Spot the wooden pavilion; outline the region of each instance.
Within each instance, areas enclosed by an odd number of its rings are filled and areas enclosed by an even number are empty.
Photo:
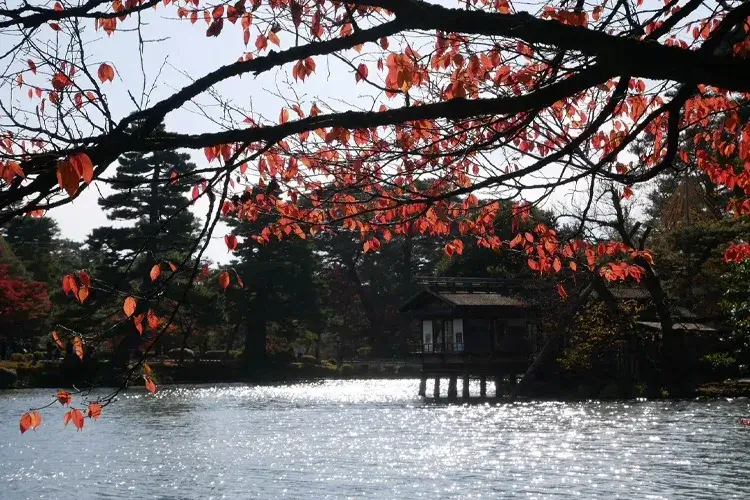
[[[401,311],[412,318],[421,335],[419,354],[422,362],[422,372],[419,393],[425,395],[427,378],[435,377],[434,396],[440,397],[440,378],[449,378],[448,398],[457,398],[457,380],[460,375],[463,381],[462,397],[469,397],[469,381],[473,376],[480,379],[480,396],[486,396],[486,383],[488,376],[496,379],[496,394],[500,396],[502,382],[506,376],[510,385],[514,387],[519,373],[523,373],[530,363],[539,335],[533,307],[521,296],[525,286],[521,281],[469,278],[422,278],[424,288],[402,306]]]

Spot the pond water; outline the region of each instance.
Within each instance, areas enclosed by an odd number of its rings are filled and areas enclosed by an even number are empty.
[[[388,381],[332,381],[279,385],[174,386],[151,396],[139,389],[129,391],[115,404],[106,407],[97,422],[86,421],[83,432],[62,425],[63,408],[57,405],[43,411],[43,424],[36,432],[18,433],[18,418],[28,408],[49,400],[51,390],[0,391],[0,495],[1,499],[48,498],[105,499],[110,498],[256,498],[335,499],[540,498],[709,499],[750,498],[750,431],[737,423],[738,416],[750,414],[749,400],[701,402],[541,402],[457,404],[434,404],[417,397],[418,380]]]

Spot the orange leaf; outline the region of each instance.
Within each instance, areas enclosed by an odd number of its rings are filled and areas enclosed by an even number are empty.
[[[26,412],[28,413],[23,414],[20,420],[20,426],[19,424],[21,434],[25,433],[32,425],[32,417],[30,412]]]
[[[94,402],[89,405],[87,411],[87,416],[95,420],[99,418],[101,416],[102,406],[98,403]]]
[[[145,312],[133,318],[135,326],[140,335],[143,335],[143,327],[142,323],[145,316]]]
[[[174,263],[170,262],[167,263],[172,271],[173,272],[177,272],[178,268],[177,267]]]
[[[129,296],[125,300],[123,304],[123,310],[125,314],[128,318],[132,316],[136,309],[136,301],[133,297]]]
[[[160,264],[156,264],[151,268],[150,273],[150,278],[152,282],[159,278],[161,271]]]
[[[77,430],[82,430],[84,423],[84,414],[79,410],[74,408],[65,413],[63,421],[65,426],[72,421]]]
[[[262,34],[259,34],[258,38],[256,40],[255,45],[258,51],[261,51],[267,48],[268,41],[266,37]]]
[[[72,397],[70,393],[64,390],[60,389],[57,394],[57,399],[60,403],[62,405],[70,405],[72,401]]]
[[[553,263],[553,268],[555,271],[556,272],[560,272],[562,266],[561,263],[560,259],[557,257],[555,257]]]
[[[79,290],[77,294],[77,297],[80,303],[83,304],[89,295],[89,287],[85,286],[82,286]]]
[[[271,31],[268,37],[268,40],[272,43],[278,46],[280,46],[280,41],[278,36],[272,31]]]
[[[156,330],[158,327],[159,320],[155,313],[151,310],[149,310],[146,316],[149,327],[153,330]]]
[[[225,289],[229,286],[230,282],[230,276],[228,272],[224,271],[220,275],[218,279],[220,286],[224,289]]]
[[[577,270],[577,266],[576,262],[571,261],[570,263],[569,261],[569,265],[572,271],[573,270],[575,273]]]
[[[41,416],[37,411],[33,411],[31,414],[31,427],[34,431],[35,430],[41,425],[42,420]]]
[[[287,109],[286,108],[282,108],[281,113],[280,111],[279,121],[282,125],[283,124],[287,122],[289,118],[289,113]]]
[[[150,366],[147,364],[145,362],[143,366],[145,375],[150,379],[152,376],[152,370]]]
[[[563,286],[561,283],[558,283],[557,286],[557,291],[560,296],[564,299],[565,299],[569,296],[568,295]]]
[[[88,184],[93,180],[94,170],[93,164],[90,158],[87,154],[80,152],[82,153],[77,153],[71,156],[69,160],[75,170],[84,181]]]
[[[60,350],[65,351],[65,347],[59,336],[58,332],[54,330],[51,334],[53,340],[57,346]]]
[[[73,339],[73,346],[75,354],[79,357],[79,359],[83,360],[84,354],[83,343],[80,337],[76,335]]]
[[[103,83],[107,81],[113,81],[115,74],[114,68],[110,65],[106,63],[102,63],[99,67],[97,72],[99,80]]]
[[[80,176],[70,161],[59,161],[57,164],[57,177],[59,186],[67,192],[70,197],[74,196],[78,190]]]
[[[156,384],[153,381],[150,377],[144,376],[145,380],[145,386],[148,391],[152,393],[152,394],[156,392],[157,388]]]

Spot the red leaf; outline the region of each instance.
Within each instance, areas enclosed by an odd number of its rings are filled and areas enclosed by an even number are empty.
[[[151,268],[150,273],[150,277],[152,282],[159,278],[161,271],[160,264],[156,264]]]
[[[281,113],[280,111],[279,121],[282,125],[283,124],[287,122],[289,118],[289,113],[287,109],[286,108],[282,108]]]
[[[268,37],[268,40],[272,43],[278,46],[280,46],[280,41],[278,36],[272,31],[271,31]]]
[[[157,330],[159,321],[159,319],[155,313],[151,310],[149,310],[146,316],[149,327],[153,330]]]
[[[67,194],[71,197],[75,195],[78,190],[80,176],[70,161],[59,161],[57,164],[57,177],[59,186],[66,191]]]
[[[224,19],[220,17],[220,18],[216,19],[211,23],[206,32],[206,37],[217,37],[222,32]]]
[[[82,285],[86,287],[90,287],[91,285],[91,279],[89,275],[86,271],[81,271],[79,274],[79,278],[81,282]]]
[[[178,268],[177,267],[174,263],[170,262],[168,262],[168,264],[172,272],[177,272]]]
[[[79,358],[79,359],[83,360],[84,354],[83,343],[80,337],[76,335],[73,339],[73,348],[75,353]]]
[[[123,310],[125,314],[128,318],[132,316],[136,309],[136,300],[132,296],[128,296],[125,300],[123,304]]]
[[[133,317],[134,325],[137,331],[138,331],[140,335],[143,335],[143,325],[142,323],[144,318],[146,314],[144,313],[139,314],[141,315],[135,316]]]
[[[176,170],[172,170],[170,174],[170,184],[175,185],[177,184],[179,179],[179,175],[177,171]]]
[[[62,405],[70,405],[72,401],[72,397],[71,394],[64,390],[60,389],[57,394],[57,399],[60,403]]]
[[[564,299],[565,299],[569,296],[568,295],[563,286],[561,283],[558,283],[557,286],[557,291],[560,296]]]
[[[220,275],[218,279],[220,286],[224,289],[225,289],[229,286],[230,282],[230,276],[228,272],[224,271]]]
[[[99,418],[101,416],[102,406],[98,403],[94,402],[89,405],[87,411],[87,416],[95,420]]]
[[[192,200],[196,200],[200,195],[200,191],[198,186],[197,185],[193,187],[191,195],[192,199]]]
[[[555,257],[553,263],[553,268],[555,272],[560,272],[562,266],[561,263],[560,259],[557,257]]]
[[[143,367],[145,376],[149,378],[149,379],[152,378],[152,370],[150,366],[146,363],[144,363]]]
[[[33,74],[35,74],[37,73],[37,69],[36,65],[33,60],[29,59],[27,62],[29,67]]]
[[[65,351],[65,346],[59,337],[59,335],[57,331],[53,331],[51,334],[53,340],[57,346],[61,351]]]
[[[69,86],[73,83],[68,76],[63,73],[56,73],[52,78],[51,83],[54,89],[58,91],[62,91],[65,88]]]
[[[368,77],[368,70],[367,65],[363,63],[358,66],[355,76],[356,83],[359,83],[360,80],[365,79]]]
[[[145,380],[145,386],[148,391],[153,394],[156,392],[157,388],[156,384],[153,381],[150,377],[144,376]]]
[[[213,9],[212,14],[212,19],[217,20],[223,16],[224,12],[224,5],[218,5]]]
[[[25,433],[32,425],[32,417],[30,412],[26,412],[28,413],[23,414],[20,420],[20,421],[19,425],[21,434]]]
[[[73,155],[69,158],[69,161],[75,170],[84,181],[88,184],[93,180],[94,170],[93,164],[89,156],[85,153],[80,152]]]
[[[245,287],[244,283],[236,269],[233,269],[235,273],[238,283],[241,288],[245,288]]]
[[[238,242],[237,243],[237,238],[235,235],[229,234],[231,235],[225,235],[224,240],[225,238],[225,243],[228,249],[228,251],[233,251],[236,249]]]
[[[103,63],[99,66],[97,74],[99,79],[101,83],[108,81],[112,82],[114,80],[115,74],[114,68],[110,65],[106,63]]]
[[[255,44],[257,51],[261,51],[267,48],[268,41],[267,39],[263,34],[259,34],[258,38],[256,40]]]
[[[79,410],[74,408],[65,413],[64,418],[64,424],[66,427],[68,423],[72,421],[77,430],[82,430],[84,423],[84,414]]]

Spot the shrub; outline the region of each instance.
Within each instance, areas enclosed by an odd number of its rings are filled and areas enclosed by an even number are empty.
[[[17,374],[16,370],[9,368],[4,367],[0,367],[0,389],[4,389],[12,387],[15,383],[17,379]]]
[[[235,360],[233,359],[238,359],[242,357],[244,353],[244,350],[239,349],[237,350],[230,350],[229,353],[229,358]]]
[[[363,359],[364,359],[368,358],[372,350],[373,349],[369,346],[364,346],[357,349],[358,356]]]
[[[14,353],[10,355],[10,361],[19,362],[31,361],[31,355],[29,355],[22,353]],[[29,356],[28,358],[26,357]]]
[[[301,356],[300,360],[302,363],[310,365],[311,364],[318,364],[318,359],[311,355],[304,355],[302,356]]]
[[[354,369],[352,365],[350,364],[343,364],[341,367],[341,374],[344,375],[350,375],[353,373]]]
[[[202,359],[213,360],[223,360],[227,358],[229,354],[225,351],[221,350],[209,350],[202,354]]]

